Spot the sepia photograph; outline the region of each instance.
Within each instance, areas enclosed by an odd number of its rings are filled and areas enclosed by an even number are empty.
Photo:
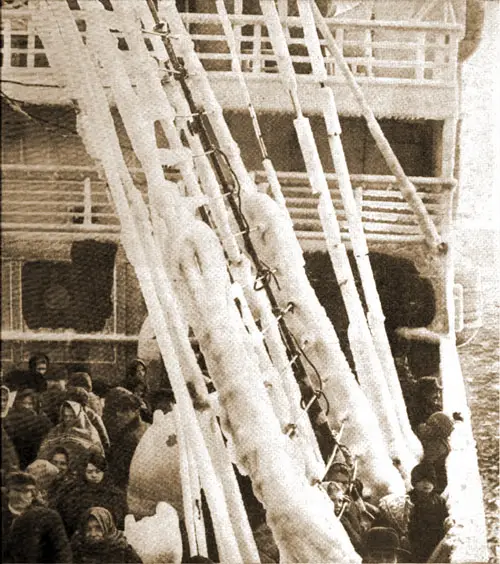
[[[1,188],[1,441],[2,563],[55,564],[238,564],[495,563],[500,561],[500,0],[0,0]]]

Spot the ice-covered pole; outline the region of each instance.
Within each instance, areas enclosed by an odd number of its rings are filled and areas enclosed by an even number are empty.
[[[212,515],[216,521],[223,520],[224,524],[217,532],[221,541],[220,550],[229,559],[240,559],[237,546],[220,485],[215,475],[194,411],[179,363],[175,355],[168,327],[155,286],[156,278],[153,265],[161,264],[155,248],[144,203],[133,185],[123,158],[106,97],[92,61],[82,42],[74,20],[66,4],[45,0],[40,2],[39,9],[34,14],[35,24],[55,68],[59,68],[79,103],[81,112],[79,123],[80,130],[90,154],[102,163],[122,226],[122,241],[128,257],[135,268],[163,357],[167,366],[176,397],[188,423],[187,427],[206,486],[207,498],[211,499]],[[58,32],[53,31],[53,21],[58,21]],[[133,197],[132,209],[126,195]]]
[[[339,283],[349,320],[348,336],[359,380],[362,388],[376,414],[391,456],[399,458],[404,468],[409,471],[415,462],[408,450],[402,436],[400,427],[395,413],[386,407],[391,404],[391,398],[383,372],[372,338],[354,279],[345,247],[342,242],[340,228],[309,121],[302,113],[293,65],[277,10],[273,0],[260,0],[261,7],[277,59],[280,75],[293,100],[297,115],[294,123],[313,193],[319,194],[318,210],[326,241],[327,248]]]
[[[349,228],[350,238],[368,310],[367,315],[374,343],[386,380],[402,433],[411,450],[418,456],[421,451],[421,444],[411,430],[399,381],[386,332],[382,308],[369,258],[369,253],[361,217],[353,191],[341,139],[341,129],[332,88],[327,84],[327,73],[311,6],[311,0],[298,0],[299,13],[303,24],[304,37],[308,50],[314,77],[320,89],[319,95],[326,127],[331,154],[338,180],[339,187]]]
[[[375,116],[353,74],[346,62],[328,26],[317,5],[313,1],[311,5],[316,23],[328,47],[360,107],[369,129],[383,157],[392,173],[399,180],[399,188],[404,198],[413,212],[429,247],[436,253],[446,252],[447,246],[442,240],[424,204],[418,195],[415,187],[408,178],[376,119]]]

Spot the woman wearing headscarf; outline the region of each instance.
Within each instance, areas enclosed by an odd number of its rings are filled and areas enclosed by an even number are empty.
[[[116,528],[113,518],[109,511],[101,507],[91,507],[84,515],[79,528],[73,537],[71,542],[74,563],[91,564],[111,564],[119,562],[125,564],[141,564],[142,560],[127,540],[123,533]]]
[[[99,434],[88,418],[83,407],[79,403],[72,401],[66,401],[61,405],[60,418],[60,423],[53,428],[48,434],[41,446],[37,457],[48,460],[53,450],[57,446],[62,446],[67,449],[71,462],[76,466],[86,459],[88,452],[92,450],[104,455],[104,450],[100,439]]]
[[[77,476],[60,491],[54,506],[64,521],[67,533],[70,537],[76,530],[85,511],[94,506],[99,506],[108,510],[112,515],[114,521],[121,530],[124,526],[124,521],[128,511],[126,496],[125,492],[116,487],[109,478],[106,460],[99,454],[92,451],[78,470]]]

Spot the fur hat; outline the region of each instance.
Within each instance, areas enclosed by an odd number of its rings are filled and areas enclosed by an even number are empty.
[[[430,482],[435,486],[437,481],[436,473],[433,465],[429,463],[421,463],[414,467],[411,473],[411,483],[414,488],[419,481],[426,480]]]
[[[364,544],[367,553],[373,553],[391,551],[400,552],[400,541],[397,533],[393,528],[383,527],[373,527],[367,531],[364,536]]]
[[[92,380],[89,374],[85,372],[74,372],[69,375],[68,381],[68,387],[79,387],[83,388],[89,392],[92,391]]]
[[[28,472],[13,472],[7,475],[5,483],[7,489],[12,488],[21,488],[27,486],[37,486],[36,478]]]

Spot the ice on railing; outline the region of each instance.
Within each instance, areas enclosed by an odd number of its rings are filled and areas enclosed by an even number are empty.
[[[359,10],[349,10],[328,19],[329,25],[342,47],[343,53],[356,76],[373,80],[391,77],[406,81],[425,82],[450,82],[455,79],[458,42],[462,29],[461,24],[435,17],[421,23],[406,17],[398,3],[376,2],[372,20],[371,8],[365,6]],[[20,10],[2,10],[3,56],[2,69],[22,72],[26,69],[35,69],[41,77],[51,73],[46,51],[31,22],[32,9],[28,7]],[[276,57],[269,42],[268,31],[264,16],[234,13],[228,15],[236,34],[244,72],[267,74],[276,72]],[[227,39],[217,13],[201,13],[191,12],[182,14],[183,20],[193,28],[191,34],[206,70],[231,73],[231,56]],[[310,74],[310,63],[305,46],[300,19],[289,15],[287,25],[290,32],[289,43],[293,51],[292,59],[297,73],[303,76]],[[112,24],[114,39],[124,58],[131,61],[131,51],[126,39],[121,31],[119,21],[115,18]],[[330,74],[335,77],[339,72],[333,59],[325,48],[325,61]],[[83,11],[77,18],[81,34],[85,37],[87,30],[86,16]],[[155,52],[152,37],[145,37],[145,41],[149,51]],[[106,17],[112,21],[113,12],[106,12]],[[386,27],[377,24],[386,22]]]

